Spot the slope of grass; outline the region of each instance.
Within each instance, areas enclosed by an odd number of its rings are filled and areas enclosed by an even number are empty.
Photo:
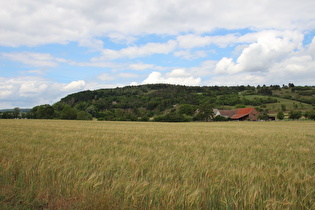
[[[272,103],[266,104],[266,108],[268,108],[271,113],[274,113],[279,111],[280,109],[281,111],[281,104],[283,104],[286,106],[287,110],[298,110],[305,111],[310,110],[313,108],[312,105],[306,103],[302,103],[294,100],[281,98],[277,97],[264,96],[260,95],[246,95],[244,97],[250,100],[252,100],[260,98],[267,99],[268,97],[279,100],[278,101],[278,103]],[[295,106],[296,104],[297,108]]]
[[[65,209],[216,209],[284,209],[315,209],[315,137],[314,122],[235,122],[213,123],[160,123],[73,121],[25,120],[0,120],[0,205],[5,209],[28,209],[32,208]]]

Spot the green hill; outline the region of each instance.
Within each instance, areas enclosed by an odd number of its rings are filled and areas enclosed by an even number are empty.
[[[259,110],[268,112],[270,114],[274,114],[278,112],[285,106],[285,114],[292,110],[299,110],[305,112],[312,109],[315,102],[315,87],[295,87],[291,85],[281,87],[276,85],[267,87],[265,86],[260,87],[246,86],[234,86],[230,87],[222,86],[212,86],[196,87],[175,85],[163,84],[150,84],[152,85],[129,86],[121,88],[109,89],[103,89],[92,91],[85,91],[69,95],[61,100],[60,103],[64,103],[78,110],[89,112],[92,116],[102,120],[146,120],[153,117],[166,115],[172,113],[176,117],[176,113],[180,115],[184,114],[192,119],[195,117],[195,111],[203,104],[210,104],[212,108],[229,109],[245,107],[255,107]]]
[[[145,121],[149,120],[166,121],[182,121],[203,120],[203,116],[195,111],[215,108],[222,109],[230,109],[246,107],[255,107],[258,111],[274,115],[282,109],[286,114],[293,110],[305,112],[312,110],[315,104],[315,86],[295,86],[291,84],[281,87],[277,85],[269,86],[210,86],[187,86],[164,84],[148,84],[150,85],[129,86],[118,88],[93,90],[83,91],[69,95],[52,105],[43,105],[35,107],[29,112],[29,118],[49,118],[72,119],[81,119],[118,120]]]

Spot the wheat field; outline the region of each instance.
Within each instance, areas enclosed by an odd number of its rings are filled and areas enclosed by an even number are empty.
[[[296,122],[231,122],[209,123],[172,123],[126,122],[72,121],[48,120],[0,120],[0,206],[4,209],[315,209],[315,121]]]

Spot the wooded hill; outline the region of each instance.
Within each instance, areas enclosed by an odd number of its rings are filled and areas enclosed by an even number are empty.
[[[307,117],[311,115],[315,106],[315,86],[295,86],[291,83],[281,86],[278,85],[264,86],[206,86],[202,87],[198,86],[188,86],[164,84],[154,84],[134,86],[128,86],[120,88],[109,89],[89,90],[71,94],[52,105],[43,105],[34,107],[29,114],[28,118],[49,118],[72,119],[90,119],[95,118],[99,120],[142,121],[154,120],[157,121],[200,121],[209,120],[208,115],[211,115],[213,108],[222,109],[228,109],[248,107],[254,107],[261,113],[261,119],[266,119],[267,115],[276,115],[280,112],[289,116],[290,111],[297,111],[303,114]]]

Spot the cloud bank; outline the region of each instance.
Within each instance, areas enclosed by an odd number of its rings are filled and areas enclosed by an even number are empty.
[[[131,2],[126,0],[109,1],[97,0],[68,1],[52,0],[43,1],[35,0],[13,0],[0,2],[0,108],[7,108],[15,106],[26,107],[44,103],[54,103],[67,94],[81,90],[120,86],[132,84],[165,83],[189,85],[245,85],[280,84],[292,82],[298,85],[315,85],[315,18],[314,14],[315,0],[289,0],[284,2],[267,0],[259,2],[243,0],[237,1],[227,0],[197,1],[179,0],[136,0]]]

